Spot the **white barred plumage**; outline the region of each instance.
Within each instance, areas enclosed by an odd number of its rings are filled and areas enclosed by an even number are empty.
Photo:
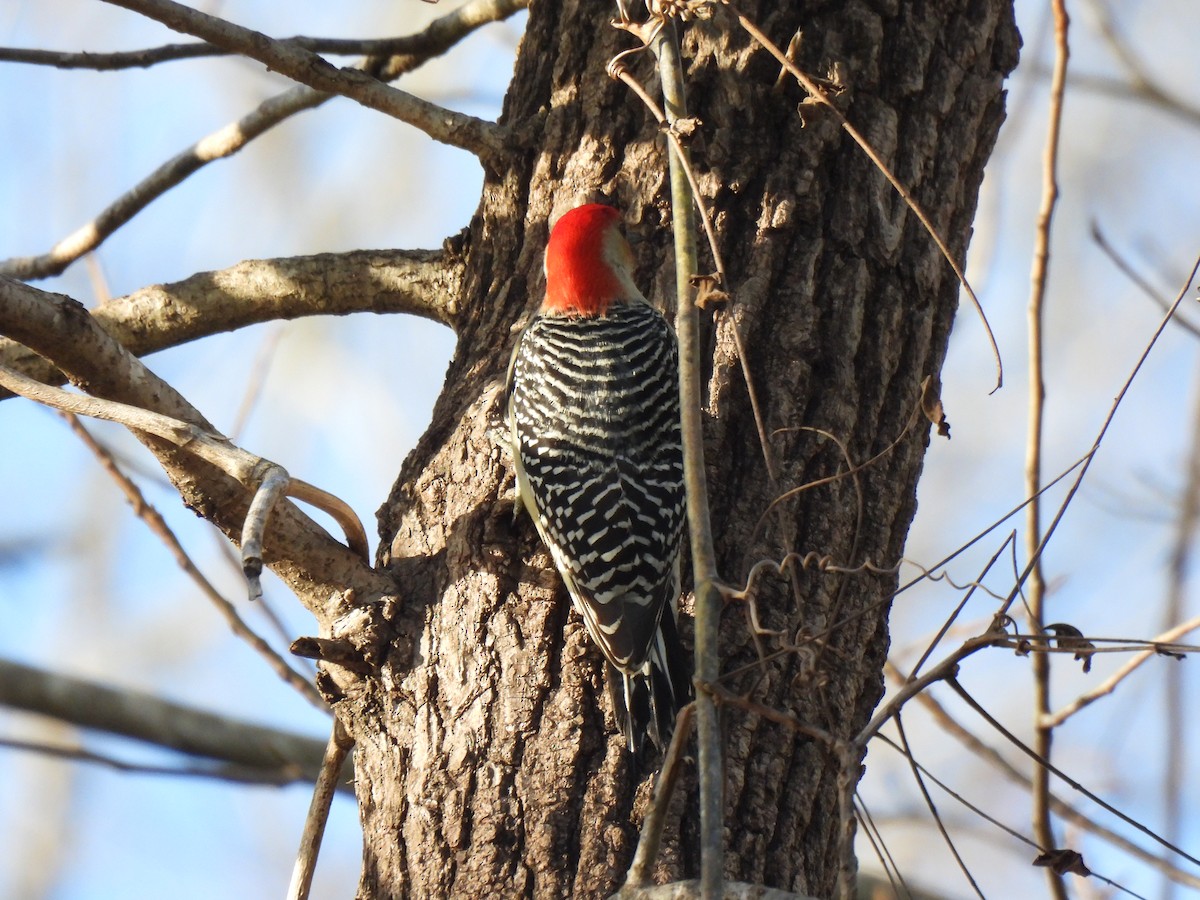
[[[647,735],[661,748],[669,738],[676,711],[691,697],[687,662],[675,632],[675,609],[679,594],[679,553],[685,515],[676,342],[670,326],[632,284],[632,254],[619,231],[619,215],[609,207],[589,205],[570,211],[556,224],[547,252],[547,298],[538,315],[519,338],[508,374],[508,412],[520,497],[532,515],[588,631],[619,677],[612,692],[628,747],[636,753]]]

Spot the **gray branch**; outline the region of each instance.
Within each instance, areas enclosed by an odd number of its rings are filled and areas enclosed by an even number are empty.
[[[491,122],[447,109],[390,86],[357,69],[336,67],[311,51],[168,0],[104,0],[158,21],[175,31],[187,33],[258,61],[270,69],[319,91],[342,95],[419,128],[435,140],[473,153],[486,163],[495,164],[507,154],[507,130]]]
[[[222,271],[200,273],[173,284],[150,286],[98,306],[91,314],[99,327],[137,357],[201,338],[269,321],[319,315],[344,315],[359,312],[412,314],[455,327],[463,262],[441,251],[356,251],[303,257],[246,261]],[[0,365],[48,384],[61,384],[66,378],[49,360],[20,343],[0,338]],[[12,396],[0,391],[0,400]]]
[[[0,273],[27,280],[59,274],[78,258],[95,248],[145,207],[210,162],[233,155],[257,137],[297,113],[320,106],[336,94],[303,85],[297,85],[270,98],[238,120],[205,137],[165,162],[88,222],[64,238],[44,254],[13,258],[0,262]],[[446,51],[471,32],[485,24],[506,18],[527,5],[527,0],[474,0],[430,23],[426,29],[409,37],[380,41],[373,53],[388,54],[377,76],[384,81],[393,80]],[[358,63],[358,69],[372,68],[380,63],[377,55]],[[191,46],[216,48],[204,44]]]
[[[338,39],[302,36],[295,36],[281,41],[313,52],[337,55],[420,56],[422,61],[447,50],[471,29],[487,22],[499,20],[527,6],[527,0],[473,0],[436,20],[418,34],[378,39]],[[237,52],[206,42],[171,44],[139,50],[111,52],[68,52],[23,48],[0,47],[0,61],[47,66],[63,69],[82,69],[102,71],[149,67],[163,62],[225,56]]]
[[[261,771],[267,780],[278,780],[280,775],[312,781],[318,776],[326,742],[260,726],[175,703],[144,692],[110,687],[0,658],[0,705],[44,715],[81,727],[132,738],[194,756]]]
[[[161,380],[97,323],[83,306],[67,296],[42,291],[0,275],[0,332],[48,359],[89,394],[165,415],[214,433],[214,427],[172,387]],[[273,517],[264,559],[321,622],[328,621],[342,610],[344,591],[353,590],[361,600],[392,594],[393,585],[386,575],[376,572],[291,503],[282,503]],[[186,504],[217,525],[233,541],[239,538],[250,498],[245,486],[192,455],[156,437],[135,430],[134,435],[153,452]]]

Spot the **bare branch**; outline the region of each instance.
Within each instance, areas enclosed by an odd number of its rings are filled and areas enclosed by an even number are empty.
[[[1140,652],[1135,655],[1103,682],[1075,699],[1059,710],[1045,717],[1043,721],[1049,727],[1056,727],[1062,724],[1073,715],[1097,700],[1114,692],[1120,683],[1148,660],[1161,655],[1157,647],[1166,642],[1172,642],[1195,630],[1200,629],[1200,617],[1194,617],[1175,626],[1156,637],[1153,642],[1155,647]]]
[[[1059,197],[1058,166],[1065,86],[1069,56],[1069,21],[1064,0],[1053,0],[1055,58],[1049,105],[1049,120],[1043,158],[1043,189],[1037,223],[1028,314],[1029,372],[1028,430],[1025,469],[1026,494],[1032,498],[1026,512],[1025,550],[1030,560],[1028,614],[1031,632],[1042,634],[1044,626],[1045,583],[1039,550],[1042,540],[1041,499],[1039,493],[1041,486],[1045,388],[1043,368],[1044,345],[1043,325],[1051,243],[1051,228]],[[1052,752],[1053,728],[1045,724],[1050,708],[1051,669],[1049,654],[1036,654],[1033,661],[1035,732],[1032,746],[1037,756],[1049,761]],[[1031,816],[1034,834],[1039,845],[1047,852],[1057,849],[1050,806],[1050,773],[1048,767],[1039,767],[1034,770]],[[1057,900],[1067,900],[1064,876],[1054,867],[1047,867],[1046,873],[1051,893]]]
[[[474,0],[437,19],[419,34],[378,39],[342,39],[296,36],[281,41],[313,52],[337,55],[419,56],[421,61],[443,53],[467,33],[480,25],[505,18],[528,5],[528,0]],[[0,48],[0,61],[49,66],[62,69],[82,69],[105,71],[147,67],[163,62],[232,55],[235,51],[206,42],[192,42],[121,52],[69,52],[22,48]]]
[[[74,394],[58,388],[41,384],[0,366],[0,384],[15,393],[69,414],[92,417],[122,424],[134,433],[149,434],[205,461],[239,483],[255,495],[242,523],[243,569],[251,585],[251,600],[262,595],[258,582],[262,567],[262,548],[268,517],[284,495],[297,496],[329,513],[343,526],[351,549],[368,565],[369,555],[365,531],[354,512],[339,498],[292,477],[279,465],[235,446],[224,436],[166,416],[122,403]]]
[[[903,726],[901,714],[897,711],[894,721],[901,742],[899,746],[893,744],[908,762],[915,781],[939,832],[961,871],[977,896],[983,900],[984,896],[969,868],[956,846],[925,783],[923,775],[928,774],[915,758]],[[946,790],[958,800],[958,794]]]
[[[50,360],[90,394],[177,419],[209,434],[215,430],[181,395],[147,369],[95,321],[80,304],[66,296],[41,291],[11,279],[0,277],[0,331]],[[338,613],[345,591],[351,587],[363,600],[393,593],[391,579],[365,565],[355,552],[335,541],[318,525],[289,503],[279,506],[272,518],[272,540],[267,548],[268,563],[323,623]],[[233,540],[239,536],[250,497],[244,485],[169,443],[140,431],[134,435],[151,449],[188,506],[201,511]]]
[[[163,62],[228,55],[228,51],[204,42],[193,42],[164,45],[140,50],[109,52],[81,52],[59,51],[31,48],[0,47],[0,62],[36,65],[65,69],[83,69],[97,71],[109,71],[136,68],[145,68]]]
[[[334,794],[338,788],[345,762],[354,745],[354,740],[348,733],[340,720],[335,718],[329,740],[324,753],[320,775],[317,779],[304,826],[300,847],[287,894],[288,900],[308,900],[319,851]]]
[[[0,658],[0,704],[52,717],[75,725],[129,737],[196,756],[274,772],[282,770],[295,771],[296,777],[314,781],[320,768],[326,742],[248,723],[175,703],[141,691],[111,687]]]
[[[694,705],[688,703],[677,715],[675,730],[656,779],[650,808],[643,821],[637,848],[626,877],[626,885],[640,887],[651,883],[651,868],[657,856],[669,803],[679,775],[684,749],[690,737]]]
[[[507,153],[507,129],[490,122],[447,109],[385,84],[358,69],[335,67],[315,53],[168,0],[104,0],[158,21],[175,31],[190,34],[258,61],[270,69],[319,91],[342,95],[415,126],[437,141],[472,152],[488,165],[496,165]]]
[[[176,418],[210,431],[215,430],[175,389],[152,373],[99,325],[82,305],[68,296],[41,291],[0,275],[0,333],[53,362],[79,386],[93,395],[115,399]]]
[[[230,763],[189,765],[153,765],[128,761],[109,754],[101,753],[79,746],[65,745],[0,737],[0,748],[22,751],[71,763],[84,763],[101,766],[126,774],[208,779],[239,784],[286,786],[291,784],[313,782],[312,773],[291,765],[272,770]],[[351,785],[339,783],[339,789],[351,793]]]
[[[231,155],[271,128],[297,113],[320,106],[337,94],[298,85],[265,101],[247,115],[202,139],[166,162],[89,222],[59,242],[47,254],[9,259],[0,263],[0,273],[28,280],[58,274],[81,256],[100,245],[105,239],[153,201],[208,163]],[[360,69],[381,69],[377,74],[382,80],[392,80],[443,53],[472,31],[485,24],[505,18],[526,5],[527,0],[474,0],[433,22],[425,30],[409,38],[381,41],[393,55],[381,64],[376,57],[358,63]]]
[[[1163,847],[1176,853],[1193,864],[1200,865],[1200,858],[1188,853],[1165,839],[1134,818],[1118,809],[1090,790],[1046,759],[1040,756],[988,712],[953,676],[945,681],[980,717],[1017,749],[1029,757],[1040,767],[1045,768],[1076,791]],[[1037,789],[1034,781],[1033,790]]]
[[[1113,401],[1092,446],[1084,458],[1078,473],[1068,489],[1067,494],[1055,513],[1032,557],[1018,577],[1000,612],[1006,614],[1019,595],[1033,567],[1041,556],[1073,500],[1089,469],[1101,444],[1104,440],[1120,406],[1138,374],[1161,336],[1173,319],[1187,294],[1200,269],[1200,256],[1197,256],[1180,291],[1139,356],[1132,369]]]
[[[1095,835],[1143,862],[1158,869],[1165,875],[1180,884],[1200,888],[1200,879],[1167,863],[1160,857],[1142,848],[1120,834],[1081,813],[1056,795],[1051,792],[1050,801],[1055,814],[1075,827]],[[955,738],[968,750],[984,762],[992,766],[1011,781],[1027,790],[1032,788],[1032,778],[1006,759],[998,750],[989,746],[950,715],[929,691],[922,691],[915,699],[929,711],[943,732]],[[904,674],[889,663],[887,669],[889,674],[902,683],[906,680]]]
[[[1097,222],[1093,220],[1090,228],[1091,236],[1099,248],[1110,261],[1162,311],[1166,312],[1171,304],[1136,270],[1131,262],[1123,257],[1102,232]],[[1194,337],[1200,338],[1200,328],[1190,322],[1181,315],[1176,315],[1174,322]]]
[[[362,251],[276,259],[244,261],[228,269],[197,274],[177,283],[150,286],[100,305],[90,312],[97,325],[137,357],[205,337],[265,322],[319,315],[344,315],[359,312],[410,314],[455,327],[463,269],[461,260],[443,251]],[[61,384],[66,378],[47,359],[22,344],[0,338],[0,364],[44,383]]]
[[[1152,76],[1114,23],[1111,9],[1105,0],[1091,0],[1089,6],[1103,36],[1112,51],[1131,78],[1129,84],[1100,76],[1081,76],[1071,78],[1071,85],[1119,97],[1147,103],[1181,119],[1186,123],[1195,126],[1200,125],[1200,107],[1190,103],[1164,86]]]
[[[236,635],[262,656],[277,674],[316,707],[325,711],[327,707],[323,699],[312,684],[304,676],[292,669],[285,659],[247,625],[236,609],[202,573],[158,511],[146,501],[140,489],[120,470],[110,452],[99,444],[72,413],[66,415],[69,426],[83,440],[128,499],[134,512],[167,547],[179,565],[216,608]]]
[[[687,150],[674,143],[669,158],[677,304],[675,324],[679,355],[679,372],[689,544],[692,556],[695,602],[695,685],[717,682],[720,667],[718,631],[722,604],[708,502],[707,478],[704,460],[699,322],[690,279],[698,270],[694,218],[694,198],[687,174]],[[724,769],[722,761],[722,739],[714,696],[697,689],[695,705],[700,789],[701,895],[707,900],[715,900],[724,893]],[[678,34],[671,28],[662,28],[653,44],[658,61],[667,118],[670,123],[687,116]]]

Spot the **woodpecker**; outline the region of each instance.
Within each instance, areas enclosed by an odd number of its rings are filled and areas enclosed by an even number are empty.
[[[619,211],[598,203],[570,209],[553,227],[545,254],[546,292],[538,314],[519,337],[509,368],[506,393],[519,502],[530,512],[590,636],[604,654],[610,692],[629,751],[637,755],[647,737],[662,750],[669,739],[677,710],[691,699],[690,668],[676,631],[676,607],[680,592],[679,557],[685,513],[677,347],[673,330],[633,283],[633,253],[622,233]]]

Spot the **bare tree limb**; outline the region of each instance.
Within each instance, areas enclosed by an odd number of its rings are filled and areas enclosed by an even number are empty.
[[[411,314],[454,327],[457,320],[463,261],[445,251],[409,251],[363,251],[242,262],[228,269],[198,274],[176,283],[149,286],[97,306],[90,314],[97,324],[136,357],[206,337],[265,322],[319,315],[345,315],[358,312]],[[23,344],[0,338],[0,364],[47,384],[61,384],[66,377],[45,358]],[[0,400],[12,396],[0,391]]]
[[[527,0],[473,0],[435,20],[419,34],[377,39],[342,39],[296,36],[281,41],[317,53],[327,53],[335,55],[417,56],[424,60],[443,53],[474,27],[504,18],[528,5]],[[113,52],[69,52],[22,48],[0,48],[0,61],[49,66],[62,69],[82,69],[102,71],[149,67],[162,62],[232,55],[235,51],[206,42],[195,42],[166,45],[138,50]]]
[[[79,303],[66,296],[41,291],[11,279],[0,277],[0,332],[19,341],[50,360],[89,394],[178,419],[209,433],[216,431],[181,395],[155,375],[100,326]],[[274,511],[266,561],[323,624],[341,612],[346,589],[352,589],[363,602],[395,591],[390,578],[369,568],[354,551],[340,544],[289,502]],[[250,497],[245,485],[169,443],[140,431],[134,435],[152,450],[186,504],[216,524],[234,541],[240,535]]]
[[[125,760],[110,754],[97,752],[84,747],[0,737],[0,748],[21,751],[70,763],[83,763],[100,766],[125,774],[207,779],[238,784],[284,786],[297,783],[309,783],[313,781],[311,772],[289,764],[274,770],[232,763],[205,763],[190,765],[153,765]],[[339,782],[338,789],[348,793],[352,793],[352,785]]]
[[[270,69],[316,90],[341,95],[415,126],[435,140],[473,153],[487,165],[497,165],[507,153],[507,129],[481,119],[447,109],[385,84],[360,70],[333,66],[315,53],[168,0],[104,0],[158,21],[177,32],[188,33],[258,61]]]
[[[20,343],[57,365],[78,386],[94,395],[118,400],[176,418],[214,432],[212,425],[172,387],[151,372],[98,324],[81,304],[65,295],[42,291],[0,275],[0,334]]]
[[[250,600],[261,598],[262,552],[269,515],[286,495],[296,496],[328,513],[343,527],[349,547],[369,566],[369,550],[364,529],[353,510],[337,497],[291,476],[283,467],[238,447],[221,435],[169,417],[126,404],[81,395],[36,382],[0,366],[0,385],[22,396],[72,415],[81,415],[122,424],[135,434],[152,435],[198,457],[236,481],[254,495],[243,521],[240,538],[243,554],[243,570],[250,584]],[[320,706],[324,703],[314,689],[306,687],[308,695]],[[295,674],[284,665],[284,678]]]
[[[89,222],[57,243],[49,252],[41,255],[13,258],[0,263],[0,273],[28,280],[58,274],[81,256],[96,247],[150,203],[208,163],[232,155],[261,134],[295,114],[321,105],[337,94],[299,85],[268,99],[245,116],[197,142],[163,164]],[[358,63],[359,69],[378,69],[378,78],[392,80],[445,52],[472,31],[485,24],[505,18],[527,5],[527,0],[474,0],[431,23],[425,30],[409,38],[382,40],[380,52],[393,54],[383,62],[373,57]]]
[[[327,710],[324,700],[307,678],[294,670],[281,655],[277,652],[242,619],[235,606],[226,599],[200,570],[156,509],[146,501],[140,489],[119,467],[110,452],[100,445],[74,414],[66,414],[68,425],[85,443],[126,496],[135,513],[166,546],[174,557],[177,563],[215,607],[234,633],[258,653],[279,676],[319,709]]]
[[[172,702],[144,692],[101,685],[88,680],[63,675],[0,658],[0,705],[48,716],[76,725],[136,739],[187,754],[274,773],[289,772],[296,778],[315,780],[320,769],[326,742],[260,726]]]
[[[34,48],[0,47],[0,62],[36,65],[65,69],[81,69],[97,71],[110,71],[134,68],[145,68],[164,62],[228,55],[228,51],[205,42],[170,44],[138,50],[109,52],[78,52],[49,50]],[[318,48],[309,46],[306,48],[321,52]],[[292,42],[298,42],[298,38],[292,38]]]

